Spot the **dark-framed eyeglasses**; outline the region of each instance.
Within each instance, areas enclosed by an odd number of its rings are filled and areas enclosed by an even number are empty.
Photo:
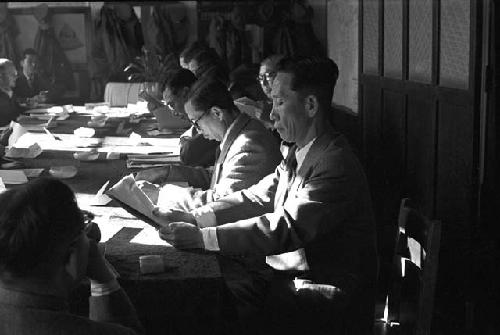
[[[84,221],[84,225],[83,229],[86,234],[87,234],[91,231],[93,223],[94,223],[93,220],[95,218],[94,214],[90,212],[85,210],[81,210],[83,217]]]
[[[275,77],[276,76],[276,72],[272,71],[268,72],[266,72],[257,76],[257,80],[262,83],[263,82],[268,82],[272,81]]]
[[[165,103],[166,107],[172,112],[176,111],[175,110],[175,105],[173,101],[169,101]]]
[[[205,110],[202,115],[195,120],[193,120],[189,119],[189,120],[194,127],[199,131],[201,130],[199,125],[198,123],[204,116],[208,114],[210,110]]]

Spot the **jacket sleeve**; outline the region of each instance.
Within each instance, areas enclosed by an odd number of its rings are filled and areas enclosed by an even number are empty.
[[[303,246],[317,237],[339,228],[344,224],[345,219],[352,216],[352,210],[359,187],[356,178],[352,178],[353,174],[347,172],[341,157],[336,157],[336,165],[328,164],[322,164],[305,180],[304,184],[295,191],[291,190],[283,206],[278,206],[272,211],[259,216],[250,216],[235,222],[231,220],[235,217],[227,217],[228,209],[213,207],[218,223],[231,222],[217,227],[217,235],[220,249],[222,253],[231,254],[254,255],[269,255],[292,251]],[[257,186],[246,192],[246,198],[251,199],[255,202],[259,199],[252,191],[258,190]]]
[[[210,183],[211,173],[206,169],[202,167],[195,167],[179,165],[171,165],[169,174],[167,178],[166,182],[188,182],[189,185],[197,188],[206,189],[210,187]]]
[[[105,322],[119,324],[133,330],[138,334],[143,334],[144,330],[139,320],[135,309],[123,289],[114,292],[109,295],[99,296],[93,296],[89,297],[89,319],[100,322]]]

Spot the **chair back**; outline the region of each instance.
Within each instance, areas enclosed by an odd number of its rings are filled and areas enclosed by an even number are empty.
[[[410,199],[406,198],[401,201],[393,262],[392,274],[390,289],[388,297],[388,321],[399,322],[402,331],[407,331],[417,335],[430,334],[434,300],[434,293],[437,276],[440,243],[441,225],[439,221],[428,219],[414,207]]]
[[[106,84],[104,95],[104,101],[109,103],[111,107],[121,107],[126,106],[130,103],[136,103],[139,99],[139,93],[144,87],[144,83],[128,83],[110,82]]]

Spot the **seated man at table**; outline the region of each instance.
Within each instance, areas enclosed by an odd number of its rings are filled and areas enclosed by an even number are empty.
[[[72,334],[135,334],[143,331],[136,313],[127,296],[118,283],[113,273],[107,266],[96,242],[99,231],[93,223],[85,220],[81,211],[78,207],[73,193],[69,187],[58,179],[42,178],[4,192],[0,194],[0,334],[33,335]],[[86,275],[91,280],[91,296],[89,300],[89,318],[70,314],[68,310],[68,296]]]
[[[184,106],[187,116],[195,128],[208,139],[220,141],[220,151],[212,174],[203,168],[178,165],[173,165],[141,171],[136,175],[136,180],[144,180],[157,184],[182,181],[188,182],[191,187],[203,189],[179,200],[189,207],[194,208],[218,199],[223,196],[250,186],[254,184],[267,174],[273,171],[282,157],[279,150],[279,146],[270,133],[260,122],[242,113],[236,108],[226,87],[218,81],[199,81],[194,84],[187,97],[187,101]]]
[[[182,164],[190,166],[199,166],[206,167],[214,165],[216,152],[219,142],[215,140],[210,140],[206,138],[193,127],[192,127],[180,136],[180,157]],[[186,69],[179,69],[174,72],[167,80],[164,85],[163,95],[166,105],[158,112],[165,113],[171,113],[175,116],[183,119],[187,119],[186,113],[184,109],[184,105],[186,101],[189,90],[197,80],[193,73]]]
[[[4,58],[0,58],[0,127],[4,127],[9,125],[10,121],[16,120],[22,111],[21,107],[17,104],[16,98],[13,91],[15,84],[17,76],[17,71],[12,61]]]
[[[22,71],[17,78],[14,90],[17,98],[23,100],[32,99],[33,102],[41,103],[57,101],[64,91],[64,85],[54,82],[56,81],[48,77],[41,71],[37,53],[34,49],[28,48],[23,53],[23,58],[20,62]]]
[[[178,248],[199,248],[218,252],[223,255],[265,255],[267,264],[274,269],[274,274],[263,309],[263,318],[268,321],[263,329],[272,334],[334,334],[354,314],[358,322],[369,321],[363,324],[369,328],[373,319],[373,294],[376,272],[375,228],[368,185],[361,165],[343,135],[333,130],[327,120],[338,72],[336,64],[330,58],[285,59],[281,61],[272,89],[273,108],[270,116],[283,141],[295,143],[290,149],[287,158],[271,173],[254,186],[232,194],[190,212],[185,212],[160,209],[156,213],[165,223],[160,232],[161,237]],[[355,310],[366,311],[358,315]]]

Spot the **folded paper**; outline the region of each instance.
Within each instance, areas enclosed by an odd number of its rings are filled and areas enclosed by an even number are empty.
[[[5,156],[9,158],[35,158],[41,154],[42,150],[42,149],[38,143],[34,143],[27,148],[23,148],[11,147],[6,152]]]

